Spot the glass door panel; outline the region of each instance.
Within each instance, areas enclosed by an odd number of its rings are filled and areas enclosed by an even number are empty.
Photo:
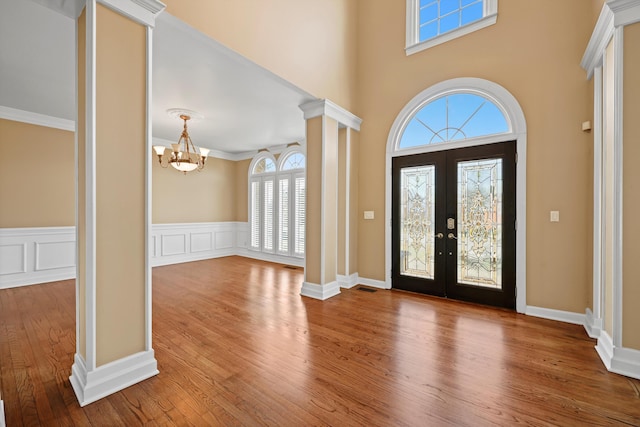
[[[507,142],[392,158],[392,284],[394,288],[515,309],[515,142]]]
[[[503,200],[502,169],[502,158],[489,159],[458,162],[457,171],[457,218],[458,222],[457,245],[457,274],[459,283],[496,289],[502,289],[502,208]]]
[[[400,274],[410,276],[428,279],[434,279],[434,265],[435,245],[434,241],[435,211],[435,165],[402,168],[400,173],[401,177],[400,216],[401,229],[400,240]]]

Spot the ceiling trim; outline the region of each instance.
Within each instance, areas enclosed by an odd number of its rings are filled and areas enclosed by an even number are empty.
[[[156,17],[166,8],[165,4],[157,0],[98,0],[96,1],[124,15],[137,22],[147,26],[154,27]]]
[[[327,99],[319,99],[300,105],[300,109],[304,112],[304,119],[306,120],[323,115],[333,118],[342,125],[353,129],[360,132],[360,126],[362,122],[362,119]]]
[[[581,67],[587,71],[588,78],[591,78],[595,67],[601,65],[602,61],[602,55],[606,47],[613,36],[614,28],[631,24],[640,21],[640,0],[613,0],[604,4],[582,59],[581,63]]]
[[[4,119],[41,126],[59,129],[67,131],[75,132],[75,121],[41,114],[27,111],[4,106],[0,106],[0,119]]]

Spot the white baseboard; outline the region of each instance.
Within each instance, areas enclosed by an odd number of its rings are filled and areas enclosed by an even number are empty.
[[[378,280],[365,278],[361,277],[358,277],[358,284],[360,284],[376,288],[383,289],[391,289],[391,287],[387,285],[385,281]]]
[[[70,380],[79,403],[81,407],[149,378],[159,373],[153,349],[126,357],[99,367],[91,372],[87,371],[86,364],[82,356],[76,353]]]
[[[321,285],[308,282],[303,282],[300,295],[320,300],[325,300],[334,296],[340,294],[340,287],[337,281],[336,281],[323,285]]]
[[[358,277],[359,279],[358,273],[354,273],[348,276],[344,275],[337,275],[337,281],[341,288],[348,289],[352,288],[356,285],[358,284]]]
[[[532,306],[527,306],[525,312],[526,315],[552,320],[560,321],[568,323],[580,325],[584,325],[586,318],[584,314],[565,311],[545,308]]]
[[[587,333],[590,338],[597,339],[599,338],[602,328],[602,319],[596,319],[591,310],[587,307],[585,315],[585,321],[584,326]]]
[[[614,346],[612,339],[606,330],[602,329],[595,348],[603,363],[609,371],[636,379],[640,379],[640,350]]]
[[[2,400],[0,400],[0,427],[6,427],[5,416],[4,408],[4,404]]]
[[[248,258],[270,262],[294,266],[303,268],[305,264],[305,260],[301,258],[290,257],[276,254],[266,253],[251,250],[244,248],[238,248],[234,254],[237,255]]]
[[[75,278],[76,273],[75,262],[76,258],[75,227],[65,227],[9,228],[0,229],[0,289],[71,279]]]

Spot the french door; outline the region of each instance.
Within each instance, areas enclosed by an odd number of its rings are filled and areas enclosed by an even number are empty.
[[[515,141],[392,158],[392,288],[515,309],[515,218],[515,192],[516,186]]]

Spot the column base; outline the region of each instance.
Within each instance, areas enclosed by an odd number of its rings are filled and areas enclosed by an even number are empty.
[[[159,373],[153,349],[131,355],[99,367],[91,372],[87,371],[85,360],[82,356],[76,353],[74,358],[75,362],[72,367],[71,383],[79,403],[81,407],[149,378]]]
[[[308,282],[303,282],[300,295],[320,300],[325,300],[334,296],[340,294],[340,286],[337,281],[333,281],[324,285],[321,285]]]
[[[349,289],[353,287],[358,284],[358,281],[359,277],[358,273],[354,273],[348,276],[344,275],[337,275],[337,281],[339,284],[341,288]]]

